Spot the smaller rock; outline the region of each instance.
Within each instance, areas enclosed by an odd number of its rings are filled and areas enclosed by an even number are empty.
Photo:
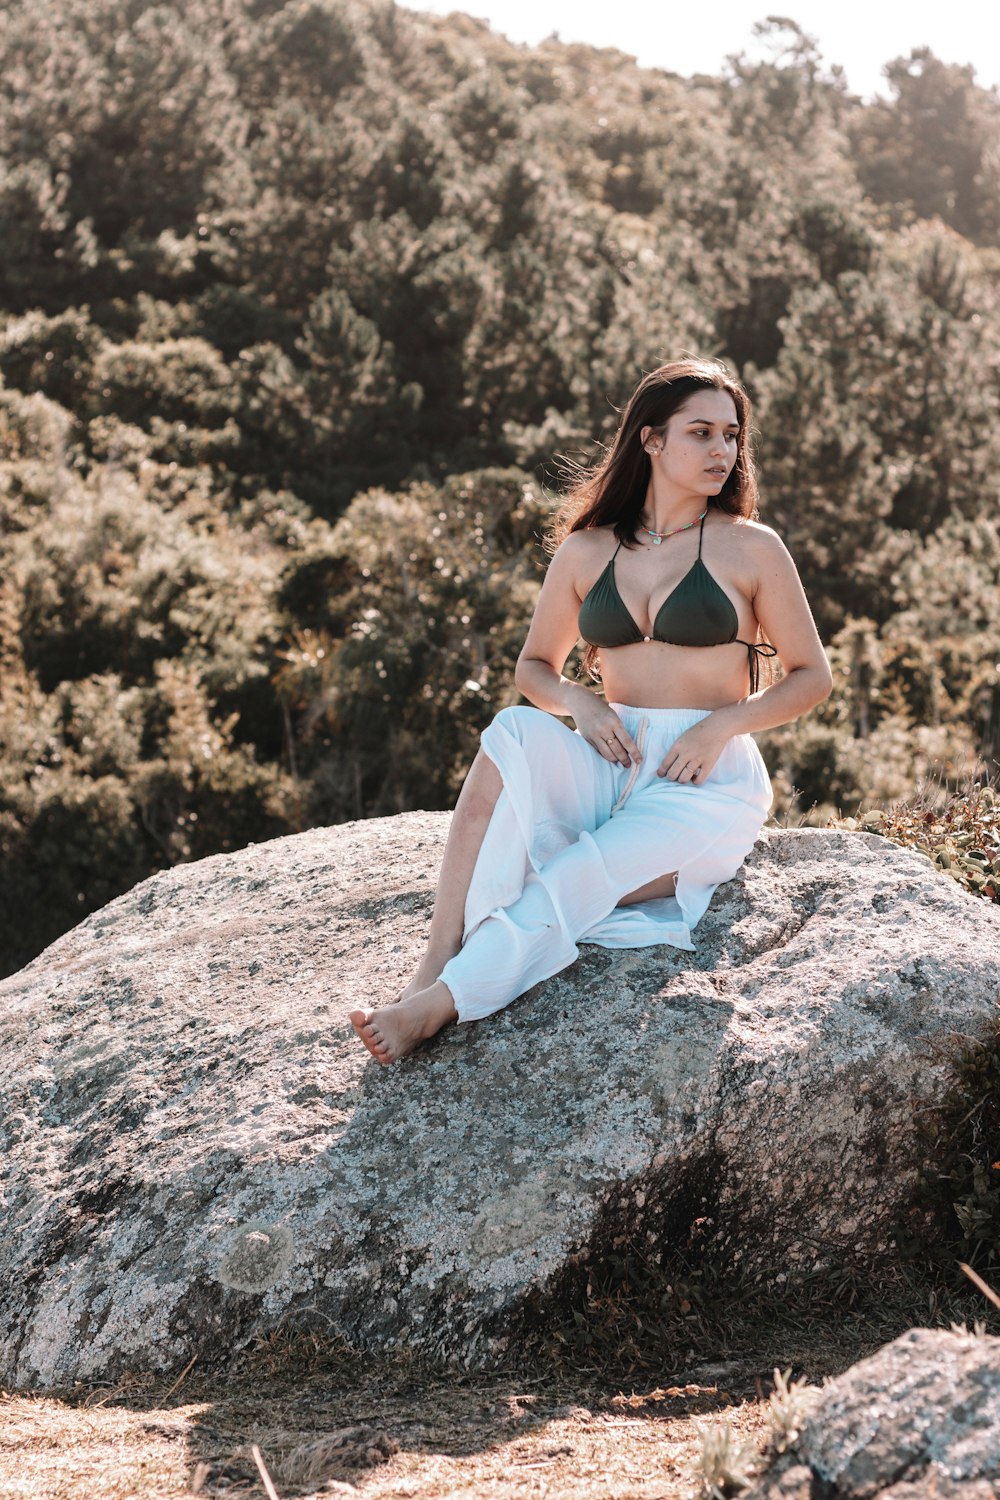
[[[821,1494],[824,1500],[995,1500],[1000,1493],[1000,1337],[913,1328],[824,1386],[796,1442],[742,1497],[747,1500],[805,1500]]]

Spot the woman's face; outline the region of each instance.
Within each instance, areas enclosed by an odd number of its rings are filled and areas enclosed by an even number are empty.
[[[643,443],[654,467],[673,483],[690,492],[705,495],[718,494],[736,463],[739,425],[735,402],[728,392],[710,388],[695,392],[672,414],[662,435],[651,429],[643,429]]]

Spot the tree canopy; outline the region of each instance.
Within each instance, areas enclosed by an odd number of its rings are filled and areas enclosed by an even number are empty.
[[[514,695],[512,672],[545,564],[539,542],[556,500],[559,455],[596,455],[642,370],[686,349],[725,358],[754,396],[763,511],[793,552],[836,672],[836,691],[816,714],[760,738],[778,790],[778,816],[817,820],[903,795],[925,780],[991,775],[1000,753],[999,597],[1000,99],[924,49],[886,63],[887,98],[863,105],[794,22],[764,20],[771,59],[733,58],[719,78],[642,69],[621,53],[558,42],[516,47],[471,17],[418,15],[384,0],[10,0],[0,15],[0,916],[0,965],[14,969],[72,923],[159,867],[316,823],[452,802],[484,722]]]

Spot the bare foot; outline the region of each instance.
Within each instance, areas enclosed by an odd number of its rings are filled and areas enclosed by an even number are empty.
[[[350,1012],[350,1020],[362,1042],[379,1063],[389,1064],[412,1052],[420,1042],[436,1033],[450,1020],[458,1018],[451,995],[446,986],[438,982],[406,998],[374,1010],[357,1009]]]

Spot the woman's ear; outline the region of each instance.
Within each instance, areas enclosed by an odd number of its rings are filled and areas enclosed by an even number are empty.
[[[662,439],[655,433],[655,429],[648,425],[642,427],[640,431],[640,440],[645,451],[650,454],[655,454],[660,452],[662,448]]]

